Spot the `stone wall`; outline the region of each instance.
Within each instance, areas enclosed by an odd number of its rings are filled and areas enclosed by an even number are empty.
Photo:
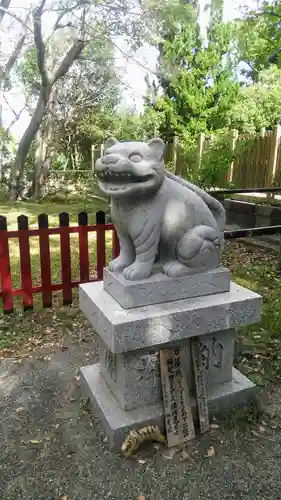
[[[225,200],[224,205],[226,212],[227,219],[226,220],[227,226],[231,226],[236,225],[242,228],[260,227],[276,225],[281,225],[281,207],[272,206],[268,205],[251,203],[237,200]]]

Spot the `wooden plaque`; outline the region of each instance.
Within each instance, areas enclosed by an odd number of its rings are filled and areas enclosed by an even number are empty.
[[[209,424],[208,407],[204,374],[203,360],[202,360],[200,344],[200,337],[191,338],[191,352],[193,363],[194,374],[196,391],[196,395],[199,418],[200,428],[201,432],[203,433],[209,430]]]
[[[186,369],[188,365],[188,358],[186,349],[182,347],[180,348],[160,350],[160,360],[161,374],[163,397],[167,439],[167,443],[168,447],[172,447],[190,440],[195,437],[195,433],[189,394]]]

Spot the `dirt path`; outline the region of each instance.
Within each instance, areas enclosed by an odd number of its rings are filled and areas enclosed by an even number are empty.
[[[246,415],[241,411],[230,417],[216,429],[190,445],[184,456],[179,452],[171,456],[164,447],[155,448],[153,444],[141,450],[134,459],[128,460],[108,452],[105,437],[95,416],[87,412],[77,376],[79,366],[95,361],[97,351],[91,330],[86,330],[84,336],[65,336],[63,344],[38,346],[31,351],[30,357],[5,359],[0,362],[0,498],[4,500],[92,500],[115,499],[136,500],[143,495],[145,500],[232,499],[276,500],[281,498],[281,390],[277,388],[267,396],[266,406],[268,415],[261,416],[264,423],[245,422]],[[206,457],[206,452],[213,445],[215,456]]]

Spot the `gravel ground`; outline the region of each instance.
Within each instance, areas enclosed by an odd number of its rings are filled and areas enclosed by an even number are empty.
[[[144,448],[132,459],[128,460],[108,452],[104,434],[94,415],[87,409],[80,387],[78,367],[96,361],[92,351],[97,351],[91,332],[80,341],[70,336],[62,346],[37,346],[29,357],[2,359],[0,372],[0,498],[4,500],[84,500],[107,499],[144,500],[211,499],[234,499],[276,500],[281,498],[281,414],[280,410],[281,390],[277,387],[266,395],[264,422],[245,424],[238,414],[219,423],[219,427],[189,445],[184,453],[151,444]],[[206,456],[207,449],[214,456]]]

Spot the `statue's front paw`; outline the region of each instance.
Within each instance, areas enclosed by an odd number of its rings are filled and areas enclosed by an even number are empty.
[[[146,263],[142,263],[136,262],[131,265],[125,269],[124,268],[123,275],[124,277],[129,280],[137,280],[145,278],[148,278],[151,274],[151,265]]]
[[[176,261],[171,261],[165,264],[164,265],[162,269],[164,273],[168,276],[172,278],[181,277],[186,275],[190,273],[190,269],[189,268],[178,261],[174,260]]]
[[[117,257],[116,259],[112,260],[109,264],[109,270],[113,272],[122,272],[125,268],[129,266],[129,263],[128,263],[121,258]]]

